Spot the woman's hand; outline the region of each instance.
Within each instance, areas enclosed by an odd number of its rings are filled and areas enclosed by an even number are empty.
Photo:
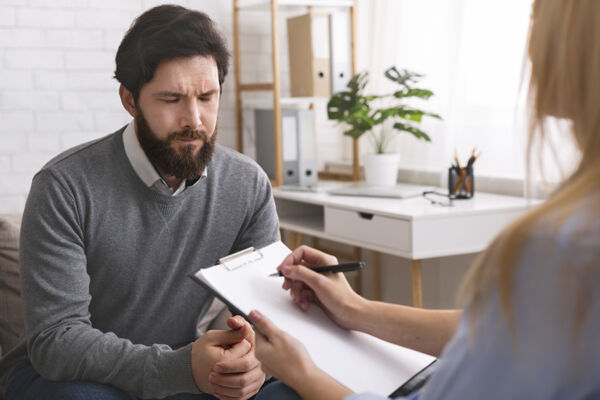
[[[261,363],[264,371],[287,384],[290,387],[295,388],[297,384],[301,384],[311,372],[317,369],[305,348],[299,341],[274,325],[271,321],[255,309],[249,315],[249,319],[254,325],[257,332],[255,340],[255,355]]]
[[[281,271],[285,278],[282,288],[290,291],[293,301],[306,311],[311,302],[320,306],[331,319],[339,325],[347,329],[353,329],[360,309],[365,307],[367,301],[352,290],[343,273],[332,273],[322,274],[314,272],[309,268],[318,266],[333,265],[338,263],[336,257],[327,254],[307,246],[300,246],[287,257],[277,269]]]
[[[257,332],[255,340],[255,355],[261,363],[263,370],[281,381],[296,391],[304,400],[323,399],[342,399],[351,394],[349,390],[317,367],[312,360],[302,343],[277,327],[257,310],[252,310],[249,315],[249,319],[254,325]]]

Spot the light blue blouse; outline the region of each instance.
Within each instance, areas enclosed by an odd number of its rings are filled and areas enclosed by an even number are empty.
[[[511,337],[510,327],[501,307],[498,287],[493,288],[491,301],[478,320],[475,331],[470,330],[471,313],[468,306],[464,312],[456,332],[442,354],[439,367],[421,392],[410,396],[410,400],[517,399],[600,399],[600,221],[591,221],[584,205],[576,217],[570,217],[557,232],[549,222],[537,227],[535,236],[529,239],[519,260],[513,287],[513,305],[515,341]],[[368,393],[348,396],[345,400],[378,400],[384,397]],[[583,316],[576,311],[585,306]]]

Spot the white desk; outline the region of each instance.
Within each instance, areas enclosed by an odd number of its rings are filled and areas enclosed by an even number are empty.
[[[452,208],[435,205],[423,197],[404,199],[390,199],[361,197],[335,196],[321,193],[293,191],[274,188],[273,192],[279,216],[281,229],[313,237],[331,240],[362,248],[394,255],[412,260],[413,305],[422,306],[421,259],[479,252],[486,248],[494,237],[506,226],[539,202],[522,198],[482,193],[476,193],[472,200],[455,200]],[[374,284],[379,286],[379,273],[377,264]],[[379,290],[375,290],[375,298],[380,297]]]

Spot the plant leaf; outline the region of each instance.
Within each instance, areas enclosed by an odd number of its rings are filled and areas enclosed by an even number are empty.
[[[401,123],[402,122],[396,122],[393,127],[397,130],[406,132],[410,133],[416,137],[418,139],[422,139],[428,142],[431,142],[431,139],[426,133],[415,127],[410,125]]]
[[[383,151],[390,141],[394,131],[402,131],[410,133],[419,139],[431,141],[430,136],[410,123],[420,123],[424,115],[440,119],[439,115],[416,109],[401,103],[403,98],[415,98],[428,99],[434,94],[430,90],[411,87],[424,76],[405,69],[399,69],[393,66],[384,71],[385,77],[402,86],[401,88],[392,94],[380,95],[364,95],[363,92],[368,82],[368,72],[363,72],[353,76],[347,84],[347,90],[335,93],[330,99],[327,105],[328,118],[346,124],[345,135],[358,139],[365,133],[369,132],[369,136],[378,151]],[[393,129],[387,131],[375,129],[378,125],[382,127],[385,121],[390,118],[395,119]],[[378,108],[372,103],[378,99],[392,99],[391,106]]]
[[[408,87],[408,82],[417,82],[423,75],[415,73],[405,69],[399,70],[394,66],[388,68],[384,73],[385,77],[397,83]]]
[[[416,97],[426,99],[430,98],[433,94],[433,92],[427,89],[409,88],[407,88],[396,91],[393,95],[397,98],[403,98]]]

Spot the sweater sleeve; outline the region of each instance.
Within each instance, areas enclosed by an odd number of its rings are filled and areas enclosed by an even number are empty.
[[[269,179],[262,169],[259,169],[254,183],[255,187],[248,190],[249,193],[255,193],[254,198],[249,209],[247,218],[235,241],[234,245],[230,253],[240,251],[252,246],[257,248],[266,246],[280,239],[279,230],[279,224]]]
[[[20,250],[22,289],[25,316],[28,356],[35,370],[46,379],[57,381],[82,380],[111,385],[143,398],[160,398],[176,393],[185,392],[198,393],[191,374],[190,345],[177,349],[158,344],[147,346],[133,343],[110,332],[102,332],[92,326],[89,308],[91,299],[86,261],[86,246],[81,212],[73,194],[66,183],[57,179],[49,170],[42,170],[34,178],[23,216]]]

